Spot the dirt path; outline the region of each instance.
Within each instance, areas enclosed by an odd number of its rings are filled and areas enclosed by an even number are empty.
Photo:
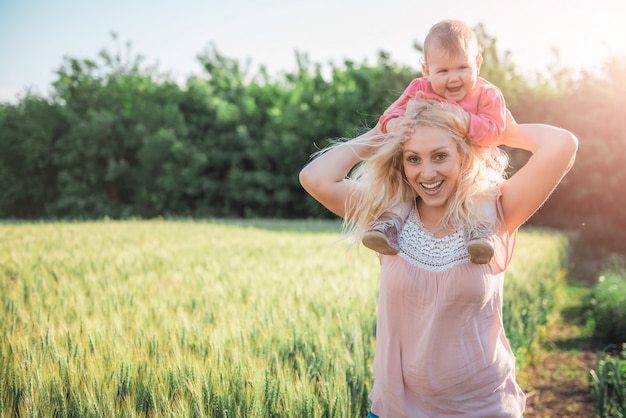
[[[578,305],[562,309],[560,319],[549,329],[542,347],[535,355],[534,363],[524,367],[519,374],[520,384],[528,396],[525,418],[585,418],[592,417],[595,409],[589,390],[589,371],[596,367],[597,355],[605,346],[604,342],[593,339],[584,325],[584,310]]]
[[[570,352],[553,351],[545,354],[541,361],[530,367],[527,373],[528,385],[525,389],[528,397],[525,418],[544,418],[548,417],[569,418],[580,418],[591,417],[595,409],[591,399],[588,387],[588,371],[594,368],[596,363],[596,352],[587,351],[574,353]]]

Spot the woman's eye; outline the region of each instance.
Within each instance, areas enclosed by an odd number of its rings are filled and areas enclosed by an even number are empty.
[[[446,159],[447,155],[445,154],[436,154],[434,157],[435,160],[437,161],[441,161]]]
[[[418,163],[420,161],[418,157],[413,156],[409,156],[408,158],[407,156],[407,161],[410,163]]]

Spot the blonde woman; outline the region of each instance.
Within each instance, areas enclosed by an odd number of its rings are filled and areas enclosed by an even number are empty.
[[[504,333],[502,321],[502,291],[505,272],[513,254],[518,228],[544,203],[574,162],[578,141],[570,132],[547,125],[517,124],[509,117],[501,143],[530,151],[532,155],[525,166],[505,180],[506,156],[497,148],[487,155],[468,138],[468,120],[465,112],[455,105],[427,100],[411,101],[394,131],[384,134],[377,127],[355,139],[337,144],[322,152],[300,172],[300,181],[304,188],[325,207],[344,219],[345,232],[357,243],[370,224],[386,207],[409,202],[413,207],[399,233],[397,255],[378,254],[381,265],[373,389],[370,394],[372,417],[521,417],[525,404],[525,396],[515,380],[515,359]],[[484,221],[493,222],[494,256],[488,264],[472,263],[465,244],[467,231]],[[484,220],[478,204],[486,198],[492,199],[496,218]]]

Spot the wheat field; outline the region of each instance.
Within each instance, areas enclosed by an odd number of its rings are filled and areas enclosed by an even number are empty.
[[[1,224],[0,234],[0,417],[360,417],[367,413],[372,378],[378,286],[378,260],[371,251],[363,248],[349,251],[340,239],[338,222],[251,221],[247,222],[149,220],[119,221],[105,220],[96,222]],[[521,233],[517,253],[507,279],[505,308],[508,334],[520,358],[526,356],[539,337],[557,300],[563,273],[565,240],[559,235],[537,231]]]

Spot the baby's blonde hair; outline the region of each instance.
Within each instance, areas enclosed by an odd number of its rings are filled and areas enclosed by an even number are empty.
[[[343,228],[345,236],[351,238],[353,243],[358,243],[363,233],[370,228],[371,223],[392,207],[414,203],[418,195],[409,183],[404,173],[402,157],[404,144],[412,137],[416,126],[427,126],[441,129],[447,132],[454,141],[462,161],[461,170],[456,187],[448,201],[446,211],[439,226],[444,228],[463,229],[468,235],[476,231],[491,232],[495,226],[495,220],[486,217],[480,209],[480,202],[486,199],[497,199],[498,186],[504,181],[505,170],[508,166],[508,156],[497,147],[481,148],[471,144],[468,135],[468,116],[460,106],[418,98],[410,101],[403,119],[403,127],[400,131],[384,134],[371,144],[378,149],[355,168],[351,176],[354,181],[354,188],[346,204],[346,215],[344,219]]]

